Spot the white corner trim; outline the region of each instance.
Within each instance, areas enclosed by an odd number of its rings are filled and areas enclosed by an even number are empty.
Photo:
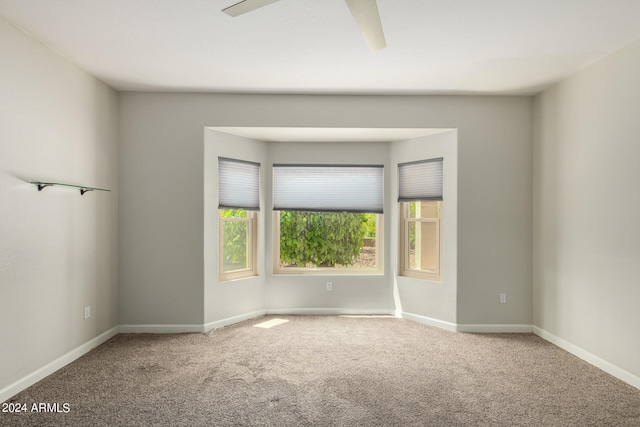
[[[266,314],[285,315],[360,315],[364,316],[369,315],[395,315],[395,310],[389,309],[374,309],[340,308],[287,308],[273,309],[266,309]]]
[[[424,316],[405,312],[400,312],[398,317],[416,322],[430,326],[436,327],[453,332],[457,332],[457,324],[449,322]]]
[[[170,324],[126,324],[124,325],[119,325],[119,333],[157,333],[161,334],[182,333],[200,333],[204,332],[204,326],[196,324],[176,324],[178,325]]]
[[[470,333],[532,333],[533,329],[532,325],[524,324],[458,324],[456,328],[457,332]]]
[[[204,325],[204,332],[208,332],[212,330],[237,323],[247,320],[264,316],[266,314],[266,310],[259,310],[231,317],[208,323]]]
[[[533,326],[533,333],[538,336],[589,363],[636,388],[640,390],[640,377],[601,358],[585,350],[580,347],[550,333],[536,326]]]
[[[70,363],[102,344],[119,333],[119,326],[112,328],[83,344],[56,359],[42,367],[6,387],[0,390],[0,402],[3,402],[41,380]]]

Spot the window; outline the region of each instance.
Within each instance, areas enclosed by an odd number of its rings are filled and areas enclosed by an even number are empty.
[[[429,280],[441,280],[441,249],[443,190],[443,158],[400,164],[398,165],[399,175],[399,193],[401,229],[400,238],[400,274],[406,276]]]
[[[344,212],[336,213],[324,212],[280,211],[274,213],[274,236],[280,236],[274,239],[274,273],[357,274],[378,274],[382,272],[382,215]]]
[[[219,209],[220,246],[219,249],[220,256],[219,275],[220,280],[228,280],[256,275],[256,212],[247,210]]]
[[[257,275],[257,210],[259,210],[259,173],[260,165],[256,163],[224,158],[218,158],[218,183],[219,205],[218,211],[219,223],[219,280],[229,280]]]
[[[383,177],[383,167],[378,165],[273,165],[274,214],[274,273],[349,274],[378,274],[382,272],[382,241]]]
[[[402,231],[401,236],[402,240],[401,245],[402,250],[401,259],[401,274],[418,278],[440,280],[440,257],[441,214],[442,202],[426,201],[401,202]]]

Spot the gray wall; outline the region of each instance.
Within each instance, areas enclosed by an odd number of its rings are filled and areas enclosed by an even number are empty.
[[[640,170],[638,163],[640,153],[638,112],[640,108],[640,43],[635,43],[544,92],[535,98],[534,193],[534,253],[533,290],[534,324],[560,341],[590,353],[590,361],[599,358],[635,375],[635,384],[640,388],[640,342],[638,328],[640,324],[640,289],[637,268],[640,257],[640,227],[638,222]]]
[[[120,320],[122,324],[199,325],[242,313],[247,308],[242,299],[245,288],[224,287],[224,310],[217,313],[204,308],[205,237],[204,184],[204,158],[203,129],[207,126],[387,127],[453,128],[458,130],[457,300],[455,310],[448,309],[445,320],[465,324],[531,324],[531,278],[532,98],[526,97],[365,96],[243,95],[156,93],[121,93],[119,97],[120,127],[120,180],[126,183],[120,190],[119,228]],[[277,304],[272,298],[280,286],[289,287],[286,279],[269,278],[265,296],[267,305]],[[380,303],[391,303],[393,282],[382,284],[386,296],[356,308],[379,308]],[[439,301],[416,301],[416,314],[439,313],[428,308],[438,305]],[[300,283],[312,290],[318,287],[318,278],[302,278]],[[508,292],[509,304],[498,305],[499,292]],[[367,293],[358,290],[355,295],[344,295],[355,303]],[[309,301],[295,300],[285,304],[301,304],[301,310],[313,306]],[[340,304],[336,299],[322,304]],[[358,284],[352,289],[364,289]]]
[[[66,355],[69,362],[69,352],[82,346],[117,326],[117,202],[118,198],[117,159],[117,93],[104,84],[0,18],[0,236],[0,401],[12,394],[11,385]],[[78,190],[47,188],[40,192],[28,180],[53,181],[110,188],[112,192],[92,192],[81,196]],[[84,321],[83,312],[84,306],[91,306],[91,317]]]
[[[392,207],[390,221],[390,255],[393,274],[391,278],[393,285],[395,308],[400,313],[418,315],[446,323],[434,322],[444,328],[457,323],[457,293],[458,287],[457,272],[458,237],[457,233],[458,201],[458,186],[457,131],[445,132],[404,141],[395,141],[391,146],[391,193]],[[441,282],[433,282],[398,276],[399,266],[399,207],[396,201],[398,197],[398,176],[397,165],[405,161],[443,157],[443,182],[442,253],[442,269]]]
[[[455,323],[456,304],[457,248],[457,132],[454,130],[404,141],[388,142],[326,142],[321,144],[306,142],[261,142],[209,129],[205,130],[205,174],[204,255],[205,263],[205,322],[208,326],[217,321],[265,309],[277,312],[316,313],[336,312],[365,313],[387,313],[397,311],[404,314],[409,313]],[[366,275],[325,274],[321,275],[273,275],[273,227],[270,209],[272,205],[271,182],[271,171],[273,163],[313,163],[382,164],[385,168],[385,201],[380,250],[385,254],[382,274]],[[396,276],[398,269],[398,245],[397,162],[445,156],[445,183],[446,205],[444,223],[444,280],[440,283],[423,281]],[[258,222],[259,276],[222,283],[217,282],[218,232],[215,212],[217,208],[217,156],[233,157],[262,163],[261,209]],[[327,292],[325,288],[326,281],[333,282],[333,292]]]
[[[271,274],[273,262],[273,229],[270,225],[267,232],[268,264],[270,268],[267,273],[267,285],[265,297],[265,306],[269,309],[285,310],[306,309],[327,309],[371,311],[375,313],[383,313],[392,309],[393,303],[389,286],[391,275],[388,255],[383,262],[384,275],[332,275],[328,276],[278,275]],[[383,142],[364,143],[360,142],[302,143],[285,142],[281,143],[269,143],[269,168],[275,163],[366,164],[381,164],[385,166],[385,190],[389,190],[390,144]],[[390,225],[388,214],[383,216],[383,231],[387,236]],[[385,194],[384,212],[390,212],[391,206],[389,194]],[[333,281],[333,292],[326,292],[325,281]],[[383,249],[388,254],[388,238],[383,240]],[[270,191],[267,196],[268,206],[273,206]],[[266,186],[271,189],[271,181],[266,181]]]
[[[204,189],[204,252],[205,278],[204,289],[205,293],[204,304],[206,329],[219,326],[220,320],[233,318],[239,315],[249,315],[264,310],[265,264],[265,230],[271,222],[266,200],[270,187],[266,185],[268,173],[266,143],[257,141],[205,128],[204,148],[205,152],[204,167],[205,184]],[[261,163],[260,209],[258,213],[257,236],[257,262],[258,276],[223,282],[218,282],[218,259],[219,243],[217,182],[218,178],[218,157],[234,158]]]

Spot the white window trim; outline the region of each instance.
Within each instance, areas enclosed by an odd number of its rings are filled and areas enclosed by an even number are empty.
[[[410,212],[410,202],[400,202],[400,256],[399,263],[401,276],[409,277],[424,280],[442,282],[442,243],[441,239],[443,222],[442,219],[443,210],[442,201],[438,201],[438,218],[409,218]],[[409,233],[409,222],[420,223],[424,222],[437,224],[436,230],[437,256],[437,270],[417,270],[408,268],[410,259],[408,239]]]
[[[254,276],[258,276],[257,265],[257,212],[247,210],[247,218],[231,217],[224,218],[221,213],[223,209],[218,209],[219,240],[218,249],[219,253],[218,260],[218,281],[227,281]],[[246,222],[248,229],[248,239],[247,243],[248,249],[248,258],[247,262],[248,268],[225,272],[223,268],[224,260],[224,222]]]
[[[383,260],[383,247],[384,249],[383,238],[384,234],[383,229],[383,214],[376,214],[376,236],[375,240],[376,244],[376,268],[360,268],[356,269],[352,268],[318,267],[313,268],[297,267],[292,267],[280,268],[280,211],[273,211],[273,274],[294,275],[384,275]]]

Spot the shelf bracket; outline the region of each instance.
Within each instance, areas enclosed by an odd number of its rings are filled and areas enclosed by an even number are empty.
[[[112,190],[102,188],[86,186],[70,184],[51,182],[32,181],[29,183],[36,185],[38,189],[38,191],[42,191],[45,187],[52,186],[56,186],[75,189],[80,191],[80,194],[83,195],[87,192],[94,191],[104,191],[108,192]]]

